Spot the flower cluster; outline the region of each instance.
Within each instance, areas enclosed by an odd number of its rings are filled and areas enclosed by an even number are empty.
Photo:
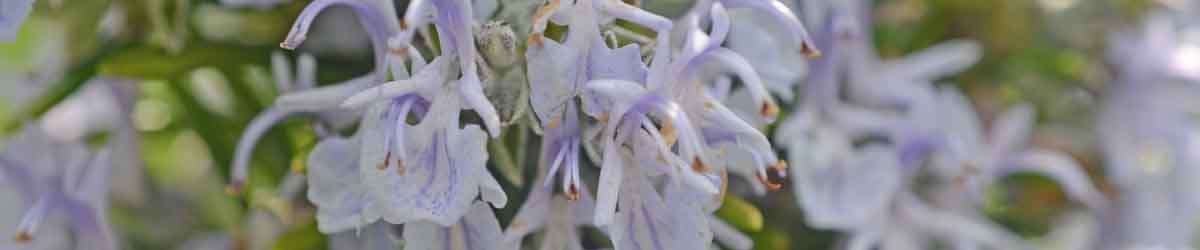
[[[325,87],[313,88],[311,59],[302,58],[296,87],[285,61],[277,55],[274,70],[281,89],[289,90],[270,109],[254,120],[238,146],[231,190],[237,192],[244,185],[250,152],[264,132],[290,115],[316,115],[325,129],[337,123],[337,114],[362,114],[356,133],[348,138],[327,132],[310,155],[308,165],[309,198],[316,207],[320,231],[333,233],[385,223],[407,225],[403,236],[409,246],[442,242],[415,239],[439,232],[464,232],[464,237],[439,236],[490,249],[497,246],[484,244],[501,235],[492,213],[476,197],[498,208],[506,206],[506,194],[486,169],[488,132],[495,139],[503,126],[514,123],[516,110],[494,108],[492,99],[505,103],[503,89],[483,85],[522,87],[524,79],[502,76],[524,67],[530,90],[528,100],[538,123],[532,127],[543,135],[537,187],[505,234],[506,246],[519,244],[522,237],[543,226],[548,234],[566,234],[544,244],[578,249],[580,242],[574,227],[586,224],[604,229],[620,249],[662,248],[679,249],[708,247],[715,232],[738,249],[750,248],[749,239],[719,221],[709,221],[724,195],[729,171],[753,181],[757,190],[778,189],[787,164],[779,160],[763,132],[724,104],[748,99],[753,107],[738,112],[752,114],[760,121],[773,121],[779,110],[756,66],[733,50],[722,46],[734,26],[728,9],[745,9],[764,14],[788,29],[785,35],[761,37],[777,42],[780,52],[814,57],[818,55],[799,19],[780,1],[734,0],[697,2],[685,16],[674,21],[623,2],[598,0],[550,1],[540,6],[518,2],[504,3],[501,13],[514,11],[510,5],[535,7],[523,60],[511,60],[516,48],[512,31],[505,32],[502,24],[483,22],[497,7],[488,1],[445,0],[411,1],[401,17],[394,13],[391,1],[319,0],[307,5],[281,47],[292,49],[300,45],[317,15],[330,6],[342,5],[354,10],[375,48],[375,70],[363,77]],[[595,201],[581,178],[586,155],[601,168]],[[567,28],[560,41],[544,36],[550,22]],[[652,31],[653,40],[630,30],[615,19]],[[732,78],[736,77],[746,98],[731,98]],[[795,76],[772,77],[776,85],[788,86]],[[559,175],[562,197],[550,188]],[[479,124],[460,124],[475,119]],[[435,56],[424,56],[425,48]]]
[[[598,0],[223,0],[199,3],[205,14],[218,16],[237,11],[289,13],[278,30],[282,49],[299,51],[293,59],[283,50],[251,61],[241,83],[267,107],[248,122],[235,146],[232,138],[203,138],[229,162],[227,193],[252,191],[247,213],[196,216],[241,217],[233,232],[208,232],[181,245],[182,249],[291,247],[274,238],[328,236],[329,249],[590,249],[755,249],[738,216],[724,213],[745,202],[726,197],[792,191],[807,227],[844,233],[838,249],[1034,249],[1050,241],[1065,249],[1185,249],[1195,244],[1200,214],[1200,126],[1200,22],[1197,1],[1171,1],[1148,15],[1144,25],[1115,32],[1107,45],[1114,77],[1103,93],[1094,130],[1105,183],[1094,183],[1073,152],[1041,142],[1037,110],[1032,104],[1016,103],[997,113],[976,104],[945,78],[967,70],[985,57],[979,42],[955,39],[897,58],[881,58],[874,45],[873,0],[728,0],[658,1]],[[165,91],[153,81],[212,68],[146,67],[171,72],[129,81],[123,67],[143,68],[142,56],[178,59],[186,49],[189,2],[145,1],[152,35],[83,60],[82,73],[58,76],[63,65],[40,66],[50,80],[68,82],[9,121],[18,135],[4,139],[0,158],[0,226],[0,234],[13,236],[0,249],[119,249],[135,245],[113,231],[152,231],[153,225],[124,225],[133,210],[164,210],[148,203],[175,203],[175,195],[149,191],[142,165],[156,156],[142,158],[141,142],[161,144],[135,113],[172,112],[140,92],[154,92],[205,105],[234,103],[204,99],[205,81]],[[993,190],[1016,174],[1034,174],[1051,181],[1073,204],[1068,223],[1054,223],[1053,233],[1032,240],[992,220]],[[308,118],[298,136],[292,165],[273,196],[249,185],[255,150],[272,129],[298,117]],[[361,26],[372,64],[364,74],[335,83],[318,83],[318,56],[323,60],[320,36],[340,37],[359,27],[321,28],[328,21]],[[0,42],[13,42],[34,7],[34,0],[0,0]],[[231,211],[240,206],[209,179],[202,200]],[[510,193],[529,186],[509,214]],[[176,19],[166,21],[165,6],[176,7]],[[105,13],[105,20],[126,18],[125,13]],[[271,82],[279,95],[268,105]],[[308,201],[302,207],[290,202],[301,195]],[[660,11],[650,6],[673,6],[679,11]],[[60,1],[52,1],[48,8],[66,10]],[[237,120],[237,113],[209,110]]]
[[[1115,82],[1109,86],[1109,95],[1098,118],[1097,130],[1106,165],[1106,173],[1121,196],[1115,200],[1109,215],[1100,221],[1100,241],[1095,245],[1110,249],[1145,247],[1188,248],[1194,244],[1197,226],[1194,222],[1200,215],[1200,190],[1194,180],[1200,176],[1200,167],[1195,164],[1200,156],[1200,133],[1195,120],[1200,92],[1195,85],[1200,82],[1196,68],[1186,66],[1195,62],[1194,52],[1189,56],[1187,50],[1200,49],[1200,42],[1184,34],[1200,29],[1194,11],[1163,9],[1152,13],[1142,26],[1115,33],[1110,40],[1109,57],[1119,66]]]
[[[13,241],[0,244],[3,248],[24,249],[70,249],[73,245],[80,249],[118,249],[117,239],[110,228],[108,206],[110,196],[128,201],[138,199],[141,188],[136,182],[111,184],[113,178],[122,181],[140,177],[140,171],[137,167],[137,140],[129,120],[123,118],[128,117],[132,106],[129,98],[133,95],[122,80],[99,78],[88,81],[81,90],[47,112],[39,122],[26,124],[18,137],[6,141],[6,148],[0,155],[0,179],[6,185],[0,186],[4,201],[3,210],[6,218],[20,219],[5,225],[16,225],[15,231],[2,231],[14,236]],[[86,136],[107,133],[111,138],[96,150],[86,145]],[[125,177],[112,177],[120,173]]]
[[[788,149],[796,194],[811,226],[842,231],[850,235],[847,243],[848,249],[869,249],[879,246],[888,249],[928,249],[938,240],[956,248],[1024,249],[1030,247],[1018,237],[989,221],[982,214],[985,189],[1003,177],[1018,172],[1029,172],[1055,179],[1071,197],[1090,208],[1101,209],[1106,201],[1071,158],[1061,153],[1026,146],[1034,124],[1033,109],[1024,105],[1016,106],[994,118],[991,126],[984,127],[969,101],[954,88],[934,85],[936,79],[964,70],[980,58],[979,46],[969,41],[946,42],[899,59],[879,60],[870,43],[869,1],[837,1],[823,5],[826,17],[816,34],[817,46],[827,53],[812,64],[803,95],[794,112],[781,128],[776,141]]]

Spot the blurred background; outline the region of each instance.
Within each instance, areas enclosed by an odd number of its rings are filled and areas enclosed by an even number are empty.
[[[119,83],[139,93],[132,102],[132,125],[140,134],[140,158],[144,161],[143,178],[114,179],[114,189],[131,184],[133,193],[112,201],[111,218],[122,243],[132,249],[176,249],[206,241],[235,240],[253,249],[325,249],[327,237],[316,231],[312,208],[304,198],[289,198],[283,184],[290,173],[303,171],[306,155],[317,139],[308,122],[294,118],[266,135],[253,155],[249,186],[238,197],[225,192],[234,147],[248,123],[278,95],[270,68],[270,54],[281,50],[293,59],[298,53],[277,47],[306,1],[287,1],[271,8],[225,6],[214,0],[44,0],[34,3],[34,10],[13,43],[0,43],[0,136],[6,139],[99,76],[133,80]],[[894,58],[952,39],[966,38],[978,41],[984,50],[981,62],[941,84],[956,84],[967,94],[985,120],[1016,102],[1033,102],[1039,116],[1033,144],[1069,152],[1085,167],[1101,190],[1108,190],[1092,128],[1105,85],[1113,79],[1113,67],[1106,58],[1108,35],[1122,28],[1138,25],[1147,11],[1171,1],[1129,0],[877,0],[874,10],[874,42],[882,58]],[[839,239],[837,233],[808,229],[790,187],[761,197],[732,198],[716,213],[756,239],[756,249],[829,249]],[[988,194],[987,216],[1024,237],[1043,237],[1072,204],[1055,183],[1037,175],[1007,177]],[[370,45],[350,12],[343,10],[323,14],[342,16],[317,23],[308,42],[298,50],[316,55],[318,83],[329,84],[363,74],[371,69]],[[509,173],[495,173],[516,205],[529,188],[520,179],[532,179],[532,167]],[[519,206],[509,206],[497,214],[504,225]],[[103,135],[88,139],[97,142],[111,139]]]

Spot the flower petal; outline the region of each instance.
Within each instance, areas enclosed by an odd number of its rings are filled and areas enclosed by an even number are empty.
[[[357,138],[348,139],[344,138],[332,137],[321,141],[309,155],[308,164],[309,187],[307,193],[307,197],[317,208],[318,229],[325,233],[333,233],[363,227],[378,220],[378,215],[372,215],[369,210],[371,205],[358,170],[359,142]]]
[[[1022,105],[1012,108],[998,116],[993,124],[988,137],[990,141],[993,157],[999,157],[1006,155],[1016,153],[1024,146],[1031,135],[1033,129],[1035,116],[1033,107],[1026,105]]]
[[[810,223],[816,228],[843,229],[857,228],[865,225],[883,213],[901,187],[903,176],[896,153],[889,148],[870,146],[852,155],[833,156],[826,166],[819,165],[797,166],[792,168],[799,187],[797,193]],[[827,162],[819,159],[829,156],[815,155],[811,163]],[[820,145],[814,144],[819,150]]]
[[[526,50],[527,72],[531,90],[530,99],[532,106],[540,121],[542,127],[547,127],[556,119],[561,119],[566,106],[579,92],[576,82],[579,73],[579,51],[575,49],[546,38],[542,38],[543,47],[537,48],[532,47]]]
[[[503,238],[498,222],[490,208],[481,202],[474,204],[470,210],[462,220],[452,225],[446,227],[424,221],[411,222],[406,225],[403,234],[403,238],[406,242],[405,249],[414,250],[436,250],[449,249],[472,250],[504,250],[511,246],[507,244],[499,244]]]
[[[888,75],[899,76],[906,79],[911,79],[918,82],[929,82],[958,73],[970,67],[980,60],[982,56],[982,49],[978,43],[968,40],[951,40],[916,52],[899,59],[888,61],[883,65],[884,69],[891,74],[884,73]]]

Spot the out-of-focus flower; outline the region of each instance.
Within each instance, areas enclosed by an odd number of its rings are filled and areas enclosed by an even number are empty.
[[[112,157],[112,182],[113,196],[116,200],[133,204],[139,204],[144,201],[146,195],[142,156],[140,146],[141,136],[133,125],[133,108],[138,95],[135,81],[108,77],[101,77],[87,81],[80,90],[56,105],[41,117],[40,124],[51,138],[64,141],[86,141],[88,137],[100,134],[108,134]]]
[[[531,91],[530,102],[544,132],[542,154],[543,160],[552,160],[545,183],[549,185],[560,170],[563,174],[563,190],[572,201],[580,195],[579,162],[582,130],[578,99],[583,91],[582,86],[588,81],[594,79],[617,79],[640,82],[646,75],[645,64],[641,61],[638,45],[634,44],[611,50],[600,34],[601,11],[602,5],[623,3],[583,0],[564,7],[557,1],[550,2],[534,16],[534,25],[526,52],[526,58]],[[561,13],[566,25],[571,28],[562,44],[540,36],[546,25],[557,13]],[[606,119],[597,110],[601,109],[600,104],[584,97],[582,104],[585,113],[596,119]],[[664,18],[643,17],[635,20],[669,25],[669,21]],[[645,14],[639,10],[626,10],[621,12]]]
[[[16,39],[17,33],[32,9],[34,0],[14,0],[12,1],[8,1],[0,2],[0,42],[10,42]]]
[[[1054,151],[1042,149],[1026,149],[1026,143],[1032,132],[1035,118],[1032,108],[1024,105],[1015,107],[999,115],[989,130],[984,131],[972,107],[962,95],[955,91],[943,91],[939,94],[940,102],[936,105],[942,109],[944,138],[934,165],[936,172],[948,181],[965,187],[967,196],[980,206],[986,188],[1003,177],[1018,172],[1028,172],[1043,175],[1057,181],[1071,197],[1093,209],[1103,209],[1106,205],[1106,198],[1095,189],[1082,169],[1070,156]]]
[[[117,249],[117,243],[108,221],[109,176],[112,163],[109,148],[93,153],[84,145],[57,141],[44,134],[41,127],[28,123],[20,136],[7,142],[6,148],[0,159],[0,169],[10,188],[23,195],[20,201],[6,201],[5,204],[22,204],[26,210],[18,225],[7,225],[16,227],[17,231],[13,238],[17,247],[41,247],[48,244],[37,239],[43,230],[49,234],[48,240],[62,241],[56,233],[71,232],[69,238],[74,240],[77,248],[98,249]],[[55,218],[65,218],[65,224],[54,223]]]
[[[813,63],[803,97],[790,120],[780,127],[776,142],[786,145],[793,164],[792,173],[798,181],[796,192],[809,221],[813,227],[843,231],[850,234],[847,243],[848,249],[927,249],[939,240],[957,248],[1021,249],[1028,247],[1023,240],[986,219],[981,213],[983,189],[999,179],[1015,172],[1035,172],[1056,179],[1072,197],[1094,209],[1103,209],[1106,201],[1069,157],[1051,151],[1023,148],[1034,124],[1032,109],[1021,105],[1002,115],[986,135],[973,108],[960,93],[950,88],[939,89],[932,85],[938,78],[961,71],[980,59],[979,47],[972,42],[955,41],[935,46],[900,59],[880,60],[871,45],[868,1],[851,1],[824,3],[809,0],[804,6],[823,6],[825,19],[815,40],[826,55]],[[932,173],[941,178],[923,186],[915,183],[917,175]]]
[[[1109,97],[1100,114],[1098,128],[1101,149],[1104,153],[1107,174],[1120,194],[1113,207],[1113,215],[1101,222],[1101,241],[1095,245],[1105,249],[1118,249],[1143,247],[1186,248],[1195,242],[1197,229],[1196,219],[1200,217],[1200,187],[1195,180],[1200,177],[1200,168],[1195,163],[1200,155],[1200,136],[1195,119],[1200,98],[1197,80],[1177,73],[1170,65],[1175,61],[1165,60],[1180,52],[1176,46],[1181,40],[1180,27],[1188,27],[1172,16],[1180,13],[1159,12],[1151,15],[1141,28],[1117,33],[1111,41],[1111,59],[1118,66],[1117,77],[1109,88]]]

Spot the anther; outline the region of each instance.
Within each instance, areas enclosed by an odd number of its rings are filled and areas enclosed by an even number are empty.
[[[402,19],[399,21],[399,25],[402,30],[406,30],[408,29],[408,25],[406,21],[407,20]]]
[[[580,197],[580,193],[576,185],[574,184],[570,184],[566,194],[567,199],[571,201],[575,201],[579,199]]]
[[[760,116],[761,115],[765,117],[774,117],[779,114],[779,110],[778,106],[777,106],[772,103],[768,101],[764,101],[761,106],[760,112]]]
[[[708,166],[703,163],[699,157],[694,157],[692,163],[692,170],[696,172],[701,173],[707,172],[710,170]]]
[[[224,192],[228,195],[233,196],[240,196],[240,195],[242,191],[242,184],[240,183],[235,183],[233,184],[228,185],[224,188]]]
[[[678,135],[677,130],[674,126],[672,122],[666,119],[662,124],[662,128],[660,130],[660,134],[662,134],[667,147],[669,148],[674,146],[678,140]]]
[[[779,160],[778,162],[773,165],[771,167],[777,171],[783,171],[787,169],[788,168],[788,164],[786,160]]]
[[[396,161],[397,165],[397,169],[396,173],[400,176],[404,176],[406,172],[406,169],[404,164],[402,160],[398,160]]]
[[[760,174],[756,174],[755,177],[759,182],[765,186],[771,191],[777,191],[781,189],[782,185],[778,183],[773,183],[769,180],[768,179],[769,177],[764,176]]]
[[[396,47],[398,48],[393,48],[389,49],[389,53],[390,52],[393,54],[402,56],[407,55],[408,51],[408,48],[406,47]]]
[[[531,34],[527,40],[527,44],[531,44],[535,45],[535,46],[540,49],[545,47],[542,41],[543,35],[543,34],[539,32],[534,32],[536,33]]]
[[[816,59],[821,57],[822,56],[822,52],[810,46],[810,44],[806,43],[802,43],[801,46],[801,52],[809,59]]]
[[[17,243],[26,243],[32,240],[32,237],[28,232],[22,231],[20,232],[19,232],[14,236],[13,241]]]
[[[546,127],[550,129],[557,128],[559,124],[560,124],[562,119],[559,117],[554,117],[556,118],[552,118],[552,119],[550,122]]]
[[[390,151],[385,154],[385,158],[382,163],[379,164],[375,167],[379,170],[384,170],[388,168],[391,157],[391,153]]]
[[[606,112],[601,112],[595,119],[603,123],[607,123],[610,117],[610,113]]]

